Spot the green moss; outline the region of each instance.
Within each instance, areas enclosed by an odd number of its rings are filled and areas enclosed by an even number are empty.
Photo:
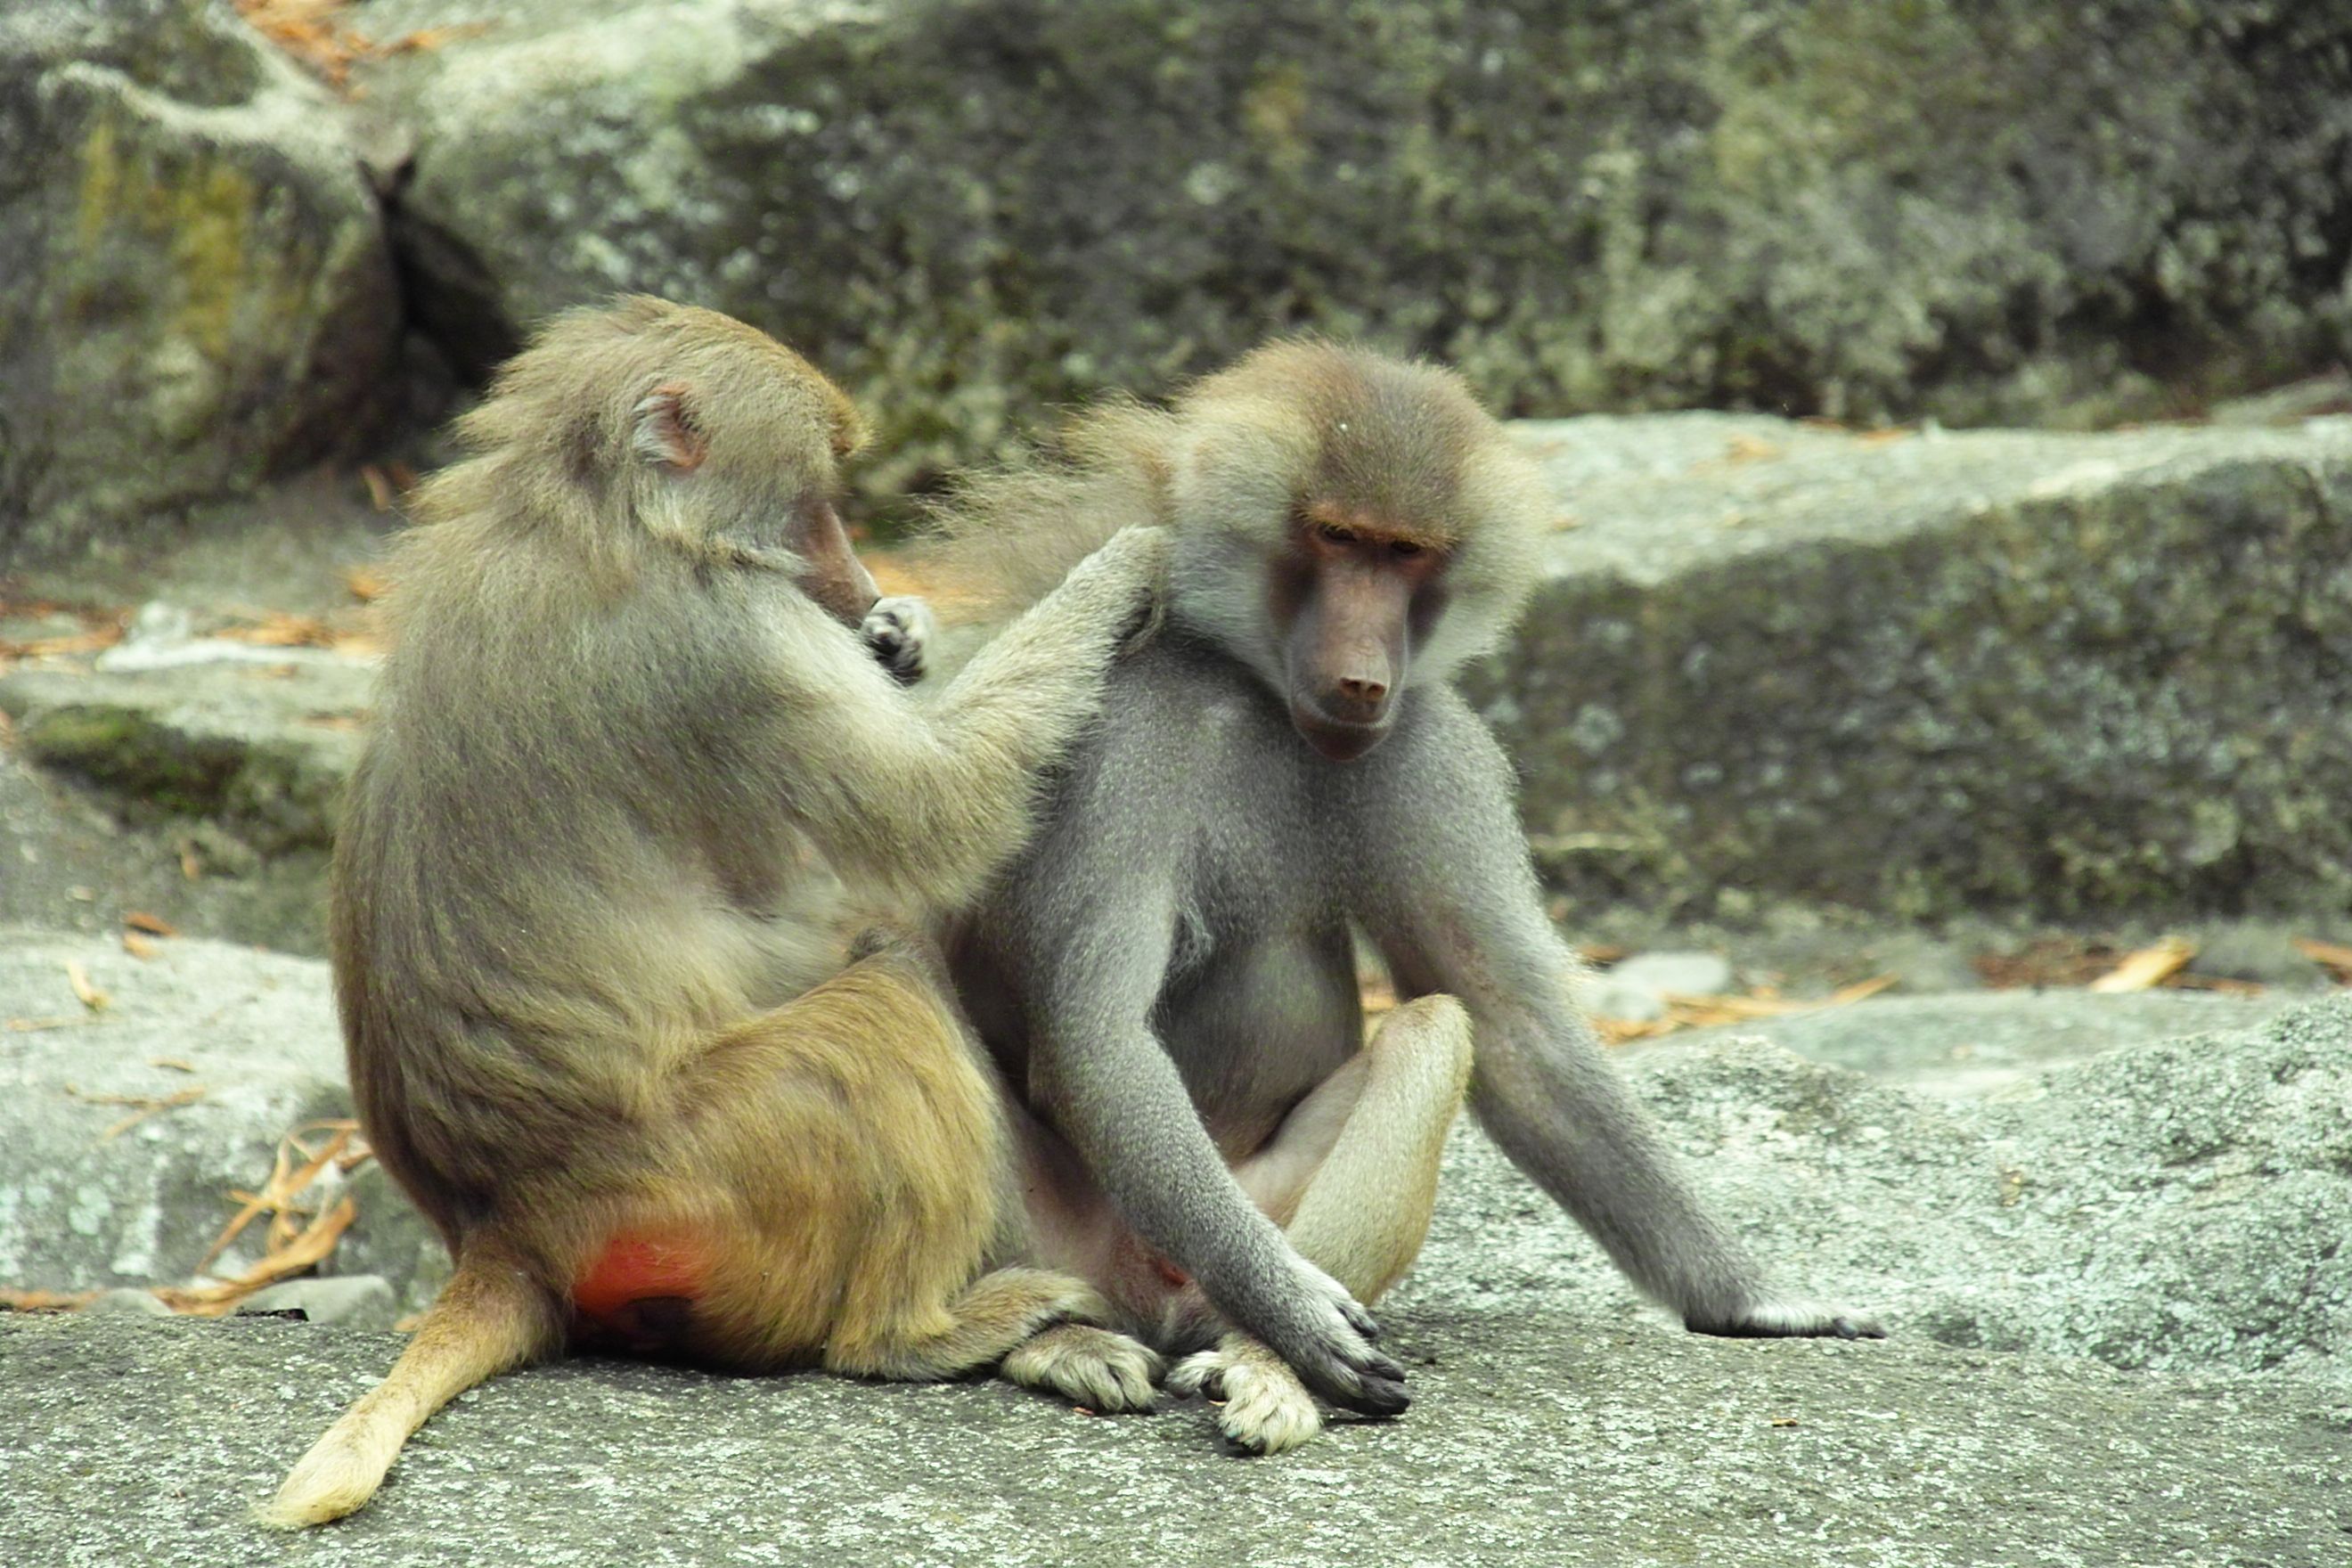
[[[74,773],[157,810],[176,815],[208,816],[220,810],[242,762],[238,749],[226,743],[199,743],[135,710],[121,708],[64,706],[28,717],[18,728],[19,744],[28,760]]]
[[[35,763],[75,774],[106,790],[136,817],[215,818],[259,849],[273,853],[329,847],[339,817],[342,785],[341,762],[295,743],[196,737],[148,713],[128,707],[67,705],[36,711],[17,726],[22,753]]]

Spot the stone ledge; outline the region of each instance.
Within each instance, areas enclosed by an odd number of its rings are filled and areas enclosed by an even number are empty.
[[[1524,814],[1547,873],[1574,896],[1733,917],[1761,897],[1841,903],[1910,917],[2005,907],[2055,916],[2342,909],[2352,895],[2352,419],[2322,419],[2279,430],[2169,427],[2092,436],[1988,432],[1864,436],[1749,416],[1688,415],[1517,426],[1553,479],[1566,521],[1519,637],[1476,677],[1475,691],[1520,764]]]

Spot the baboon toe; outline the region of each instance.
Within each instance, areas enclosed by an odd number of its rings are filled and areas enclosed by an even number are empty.
[[[1023,1385],[1050,1390],[1100,1414],[1139,1412],[1151,1408],[1163,1363],[1157,1353],[1133,1339],[1087,1324],[1066,1324],[1036,1336],[1009,1353],[1003,1366],[1006,1377]]]
[[[1171,1392],[1202,1394],[1219,1405],[1215,1414],[1222,1433],[1235,1447],[1253,1455],[1274,1455],[1302,1446],[1322,1430],[1323,1419],[1312,1397],[1293,1371],[1263,1346],[1228,1344],[1185,1358],[1170,1373],[1166,1384]]]

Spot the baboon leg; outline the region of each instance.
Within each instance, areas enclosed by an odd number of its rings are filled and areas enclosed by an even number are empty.
[[[1026,1351],[1003,1370],[1013,1381],[1055,1390],[1104,1410],[1147,1405],[1158,1359],[1136,1342],[1105,1331],[1052,1333],[1058,1324],[1104,1321],[1108,1310],[1094,1288],[1069,1275],[1025,1268],[981,1272],[1013,1188],[999,1089],[950,1003],[933,954],[911,941],[879,942],[838,978],[730,1033],[693,1067],[683,1096],[701,1109],[682,1142],[731,1179],[740,1241],[722,1248],[694,1311],[696,1345],[708,1357],[754,1367],[812,1360],[846,1374],[918,1381],[959,1377]]]
[[[1105,1317],[1108,1309],[1093,1288],[1074,1277],[1032,1268],[1006,1268],[986,1273],[950,1300],[869,1315],[835,1336],[825,1349],[824,1364],[835,1372],[896,1380],[931,1381],[953,1378],[995,1363],[1044,1332],[1068,1321]]]
[[[1408,1270],[1423,1246],[1434,1205],[1443,1146],[1463,1103],[1473,1063],[1468,1015],[1449,996],[1426,996],[1402,1005],[1383,1021],[1364,1050],[1303,1100],[1268,1145],[1235,1173],[1244,1187],[1284,1227],[1296,1250],[1370,1306]],[[1227,1331],[1213,1347],[1182,1361],[1168,1378],[1170,1390],[1223,1399],[1218,1423],[1229,1440],[1250,1453],[1276,1453],[1303,1444],[1321,1429],[1321,1415],[1294,1370],[1247,1334]]]
[[[1370,1306],[1412,1267],[1425,1239],[1435,1200],[1443,1147],[1463,1103],[1473,1063],[1469,1016],[1451,996],[1430,995],[1402,1005],[1383,1021],[1363,1052],[1346,1070],[1362,1068],[1363,1080],[1338,1133],[1297,1198],[1284,1226],[1296,1249]],[[1281,1159],[1281,1133],[1269,1152]]]
[[[875,1376],[950,1376],[974,1363],[956,1349],[990,1340],[992,1360],[1045,1321],[1010,1300],[1003,1285],[979,1293],[967,1313],[949,1310],[974,1284],[999,1222],[1007,1163],[997,1087],[972,1048],[925,952],[910,941],[866,941],[864,955],[839,974],[789,1003],[723,1031],[674,1071],[668,1091],[676,1119],[665,1141],[681,1192],[710,1194],[719,1212],[702,1279],[691,1289],[689,1344],[695,1357],[754,1371],[814,1363]],[[1025,1326],[1023,1333],[959,1338],[953,1331],[964,1317],[992,1325],[992,1310]],[[933,1346],[932,1361],[908,1347]]]
[[[562,1342],[557,1307],[544,1287],[499,1246],[477,1235],[461,1245],[455,1272],[386,1378],[339,1419],[295,1467],[272,1501],[257,1511],[257,1521],[278,1528],[299,1528],[338,1519],[360,1508],[374,1494],[406,1438],[455,1395],[491,1377],[551,1353]]]

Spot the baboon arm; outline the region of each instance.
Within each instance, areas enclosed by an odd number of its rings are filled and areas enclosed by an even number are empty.
[[[1029,1096],[1086,1160],[1138,1235],[1201,1282],[1222,1307],[1234,1277],[1266,1257],[1267,1244],[1287,1250],[1277,1231],[1242,1191],[1201,1120],[1172,1058],[1149,1025],[1149,1012],[1168,961],[1170,920],[1158,921],[1095,910],[1076,919],[1086,933],[1063,947],[1066,962],[1054,978],[1044,1016],[1030,1039]],[[1129,910],[1157,901],[1146,896],[1130,899]]]
[[[1297,1256],[1286,1237],[1242,1190],[1196,1112],[1180,1073],[1147,1020],[1166,956],[1166,939],[1140,922],[1125,931],[1095,928],[1084,949],[1101,962],[1078,965],[1056,978],[1055,1005],[1031,1037],[1029,1080],[1032,1100],[1087,1161],[1103,1189],[1138,1236],[1190,1275],[1230,1321],[1265,1341],[1320,1394],[1352,1407],[1387,1414],[1402,1406],[1401,1373],[1363,1339],[1370,1321],[1345,1290]]]
[[[1419,814],[1412,852],[1388,862],[1389,896],[1365,916],[1369,932],[1391,966],[1402,995],[1453,994],[1469,1012],[1475,1046],[1470,1104],[1482,1124],[1515,1163],[1560,1203],[1639,1287],[1698,1326],[1735,1316],[1763,1298],[1759,1268],[1697,1197],[1653,1122],[1605,1055],[1570,994],[1581,966],[1546,918],[1507,790],[1508,773],[1480,725],[1476,732],[1448,736],[1442,750],[1486,765],[1453,768],[1435,792],[1446,809]]]
[[[838,864],[891,880],[941,908],[962,904],[1026,837],[1038,779],[1098,710],[1108,665],[1156,585],[1166,541],[1158,530],[1129,530],[1076,568],[1061,586],[1018,618],[971,661],[931,707],[919,706],[896,685],[856,639],[814,621],[814,607],[800,605],[768,668],[764,710],[771,717],[783,805]]]

